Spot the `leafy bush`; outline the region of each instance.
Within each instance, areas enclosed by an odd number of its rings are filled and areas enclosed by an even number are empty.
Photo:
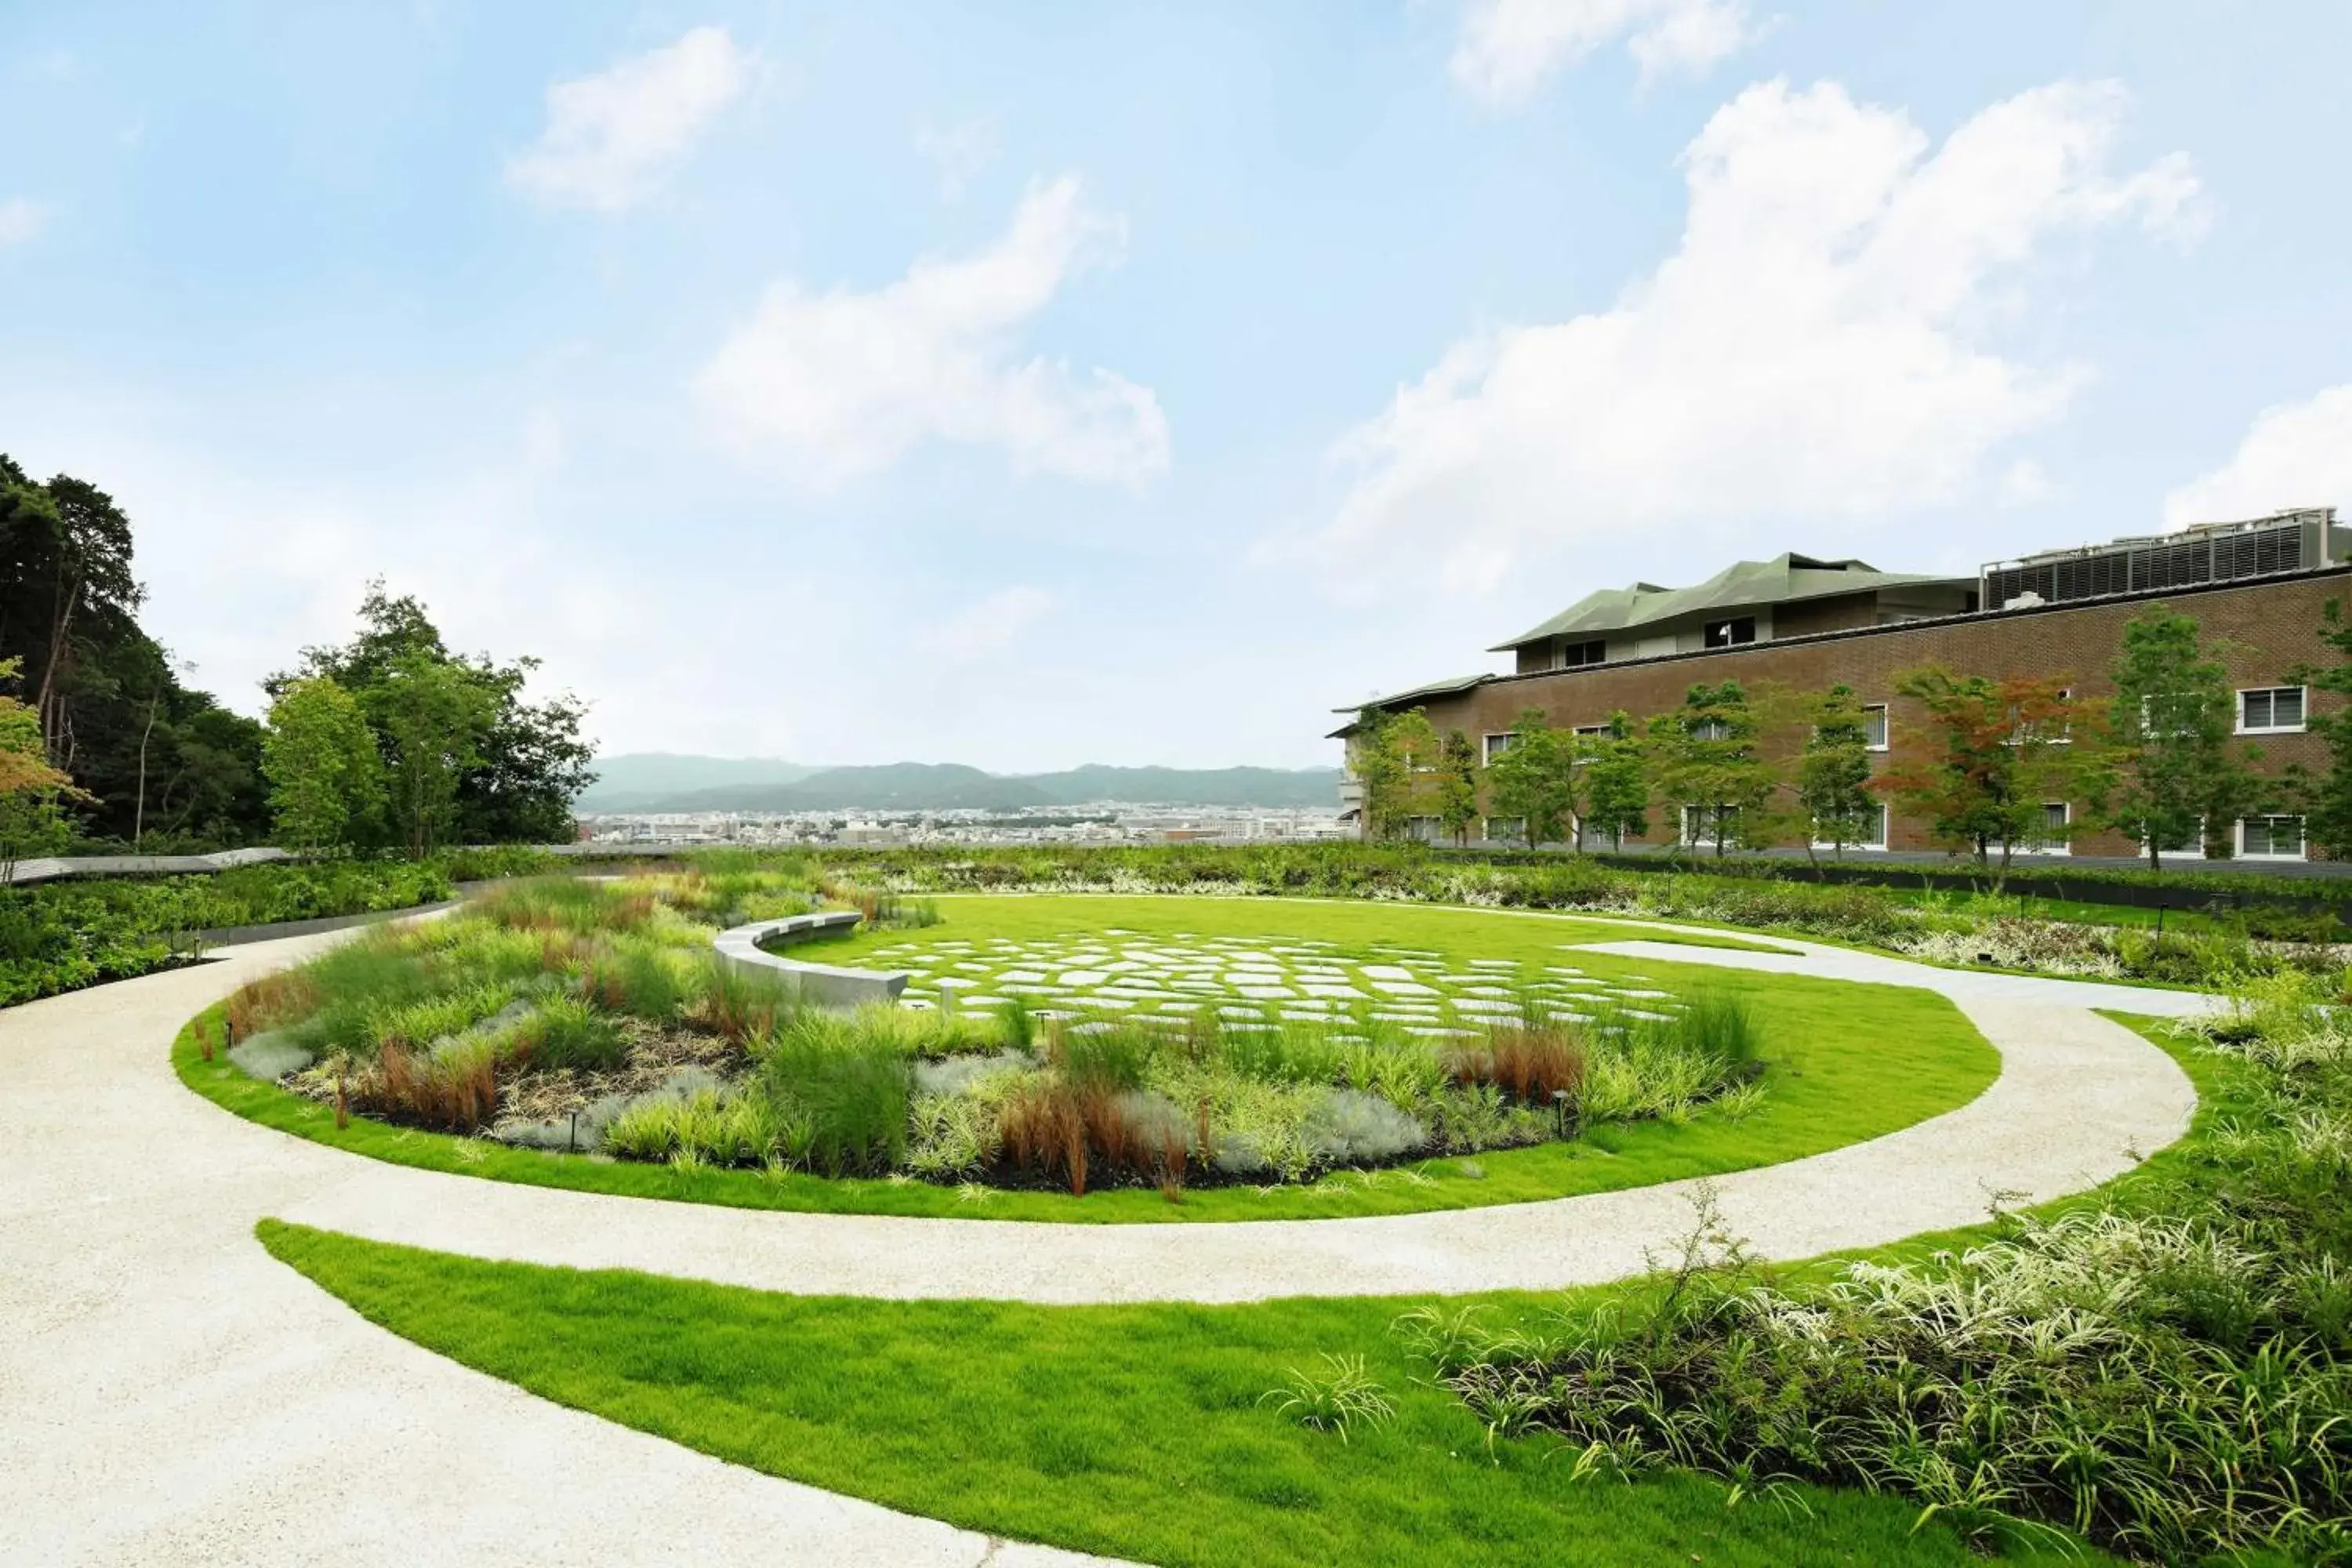
[[[2335,1003],[2344,982],[2279,973],[2246,981],[2228,1016],[2200,1026],[2236,1058],[2223,1072],[2239,1113],[2093,1208],[2006,1223],[1993,1240],[1915,1266],[1853,1265],[1829,1284],[1785,1289],[1757,1268],[1706,1207],[1672,1273],[1538,1333],[1486,1331],[1472,1317],[1418,1311],[1399,1325],[1497,1436],[1548,1430],[1568,1440],[1580,1476],[1695,1468],[1750,1489],[1801,1479],[1902,1493],[1982,1542],[2065,1530],[2137,1559],[2188,1563],[2275,1552],[2295,1561],[2342,1562],[2352,1550],[2352,1019]]]

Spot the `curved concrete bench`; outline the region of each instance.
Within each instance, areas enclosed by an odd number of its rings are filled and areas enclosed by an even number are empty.
[[[911,972],[877,972],[802,962],[764,950],[762,942],[789,942],[854,930],[862,917],[854,910],[821,911],[752,923],[724,931],[713,941],[718,952],[732,966],[778,978],[801,1000],[825,1008],[848,1008],[869,1003],[894,1003],[911,977]]]

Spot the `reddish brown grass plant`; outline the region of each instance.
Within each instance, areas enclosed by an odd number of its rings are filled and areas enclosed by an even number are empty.
[[[230,1042],[295,1021],[314,1012],[323,1002],[316,982],[298,970],[267,975],[245,984],[231,995],[226,1005],[226,1037]]]
[[[1586,1058],[1581,1040],[1563,1027],[1549,1026],[1496,1030],[1481,1047],[1451,1052],[1446,1060],[1447,1072],[1459,1082],[1491,1084],[1526,1103],[1549,1105],[1556,1091],[1580,1092],[1584,1079]]]
[[[386,1040],[380,1049],[374,1082],[362,1092],[371,1108],[384,1114],[409,1119],[436,1129],[471,1133],[493,1117],[499,1100],[495,1062],[488,1052],[469,1053],[460,1059],[438,1058],[414,1050],[405,1041]]]

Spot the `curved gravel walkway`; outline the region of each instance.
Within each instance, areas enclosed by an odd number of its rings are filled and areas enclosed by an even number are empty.
[[[1297,1295],[1456,1293],[1591,1284],[1641,1272],[1690,1226],[1694,1181],[1513,1205],[1367,1218],[1182,1225],[1100,1226],[759,1212],[520,1186],[335,1157],[320,1163],[320,1183],[281,1217],[319,1227],[450,1252],[581,1268],[623,1268],[789,1292],[908,1298],[993,1298],[1065,1303],[1179,1300],[1223,1303]],[[2183,1016],[2214,1005],[2198,994],[1948,970],[1807,942],[1783,955],[1634,940],[1591,949],[1631,957],[1922,986],[1948,995],[2003,1055],[2001,1077],[1970,1104],[1889,1135],[1802,1160],[1712,1178],[1726,1222],[1763,1257],[1786,1259],[1874,1245],[1982,1220],[1997,1196],[2010,1207],[2063,1196],[2112,1178],[2184,1133],[2196,1105],[2193,1086],[2171,1058],[2092,1008]]]
[[[549,1403],[380,1331],[261,1250],[252,1225],[352,1175],[369,1163],[242,1122],[188,1092],[169,1069],[167,1046],[184,1019],[249,977],[308,955],[336,937],[305,937],[235,950],[221,962],[0,1011],[0,1563],[604,1564],[916,1565],[920,1568],[1062,1568],[1102,1560],[993,1539],[726,1464],[683,1447]],[[454,1178],[403,1192],[426,1205],[458,1204],[492,1184]]]

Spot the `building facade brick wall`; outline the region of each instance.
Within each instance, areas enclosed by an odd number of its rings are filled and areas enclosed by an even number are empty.
[[[1808,691],[1843,682],[1866,704],[1887,704],[1891,749],[1874,759],[1882,768],[1922,721],[1917,704],[1894,695],[1902,674],[1931,664],[1988,678],[2060,678],[2079,699],[2111,697],[2110,668],[2121,647],[2125,625],[2157,603],[2194,617],[2234,689],[2280,686],[2297,664],[2326,664],[2333,658],[2319,637],[2326,602],[2352,600],[2352,568],[2340,567],[2296,577],[1895,625],[1622,663],[1496,678],[1472,690],[1420,704],[1439,731],[1459,728],[1474,739],[1507,731],[1526,709],[1538,709],[1557,728],[1599,724],[1622,709],[1639,721],[1680,705],[1690,686],[1734,680],[1751,689],[1771,683]],[[2293,733],[2247,737],[2263,752],[2259,771],[2273,773],[2291,763],[2324,773],[2327,755],[2318,735]],[[2139,846],[2103,830],[2075,839],[2077,854],[2130,857]],[[1898,811],[1890,817],[1889,849],[1932,849],[1924,825],[1904,820]],[[1651,842],[1668,842],[1675,833],[1671,811],[1654,805]]]

